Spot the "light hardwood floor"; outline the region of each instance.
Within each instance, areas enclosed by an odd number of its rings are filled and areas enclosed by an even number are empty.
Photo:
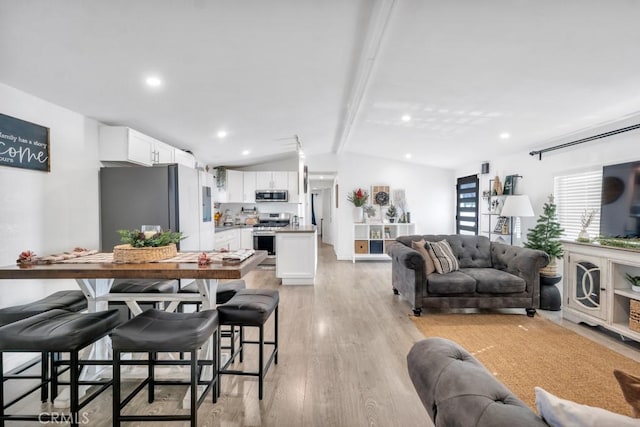
[[[248,287],[280,290],[280,341],[279,364],[272,366],[265,381],[265,395],[263,401],[257,399],[257,382],[256,378],[227,376],[222,378],[222,395],[218,403],[212,404],[209,396],[198,412],[199,426],[432,426],[407,374],[406,356],[413,343],[424,338],[410,319],[411,308],[406,301],[391,292],[391,264],[387,262],[365,262],[337,261],[331,246],[321,245],[319,249],[319,265],[316,286],[280,286],[272,270],[256,270],[246,277]],[[630,357],[640,360],[637,346],[632,346],[587,327],[562,321],[559,312],[538,312],[543,315]],[[132,409],[151,412],[166,411],[176,407],[185,389],[159,387],[157,402],[149,408],[143,394],[135,400]],[[107,391],[85,408],[90,421],[88,426],[111,426],[111,392]],[[257,359],[255,350],[251,350],[244,363],[254,367]],[[139,426],[161,425],[157,423],[130,423],[124,425]],[[272,325],[270,321],[265,329],[270,337]],[[163,425],[189,425],[185,423],[168,423]]]

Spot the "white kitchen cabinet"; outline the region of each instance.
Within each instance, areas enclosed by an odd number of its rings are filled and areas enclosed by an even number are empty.
[[[240,249],[252,249],[253,247],[253,228],[251,227],[246,227],[239,230],[241,230],[241,234],[240,241]]]
[[[154,164],[174,163],[174,154],[175,148],[171,146],[139,132],[127,127],[121,126],[101,126],[99,130],[99,152],[100,160],[104,162],[122,162],[133,163],[146,166],[150,166]]]
[[[226,170],[226,203],[242,203],[244,194],[244,177],[242,171],[230,170]]]
[[[226,249],[227,250],[232,251],[240,249],[240,228],[227,229],[229,230],[217,231],[215,232],[214,241],[214,250]]]
[[[288,201],[291,203],[299,203],[299,197],[300,189],[299,191],[298,172],[289,171],[288,174],[288,183],[287,187],[288,193]]]
[[[251,171],[247,171],[243,173],[243,203],[255,203],[255,192],[257,188],[256,185],[256,172]]]
[[[314,285],[317,267],[317,234],[315,227],[311,228],[302,227],[298,231],[276,232],[276,277],[281,278],[283,285]]]
[[[256,184],[257,190],[284,190],[288,188],[288,184],[289,180],[287,171],[257,171],[256,174]]]
[[[196,162],[195,158],[192,154],[185,151],[179,149],[175,149],[174,154],[174,162],[192,168],[196,168]]]

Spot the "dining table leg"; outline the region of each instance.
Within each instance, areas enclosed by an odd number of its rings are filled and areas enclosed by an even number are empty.
[[[202,310],[215,309],[218,284],[218,279],[196,279],[196,284],[200,293]],[[199,360],[216,360],[215,348],[214,344],[213,337],[210,337],[200,350],[198,356]],[[206,365],[201,371],[201,379],[210,380],[215,373],[212,365]],[[183,399],[183,409],[189,409],[191,404],[190,395],[191,390],[188,390]],[[197,387],[197,395],[199,396],[207,387],[202,385]],[[215,370],[219,370],[219,366],[215,366]],[[220,333],[218,332],[218,339],[220,339]],[[215,393],[215,390],[210,391]]]
[[[97,300],[98,297],[108,294],[115,279],[76,279],[77,283],[87,299],[88,307],[88,312],[92,312],[104,311],[108,309],[108,302],[103,300]],[[88,347],[88,359],[95,360],[107,360],[111,359],[111,340],[108,335],[94,343]],[[106,366],[91,365],[85,366],[81,369],[80,380],[93,380],[98,379],[105,370],[110,368]],[[54,401],[54,408],[68,408],[70,405],[70,391],[68,387],[64,387],[60,392]],[[79,386],[79,398],[83,397],[86,393],[90,386]]]

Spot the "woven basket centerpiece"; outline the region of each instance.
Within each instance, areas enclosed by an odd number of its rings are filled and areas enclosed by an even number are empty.
[[[113,250],[113,258],[114,262],[123,263],[140,263],[153,262],[174,257],[177,255],[177,249],[175,243],[164,246],[152,247],[144,247],[136,248],[129,244],[116,245]]]

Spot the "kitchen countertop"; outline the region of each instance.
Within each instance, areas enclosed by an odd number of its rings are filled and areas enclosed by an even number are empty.
[[[295,226],[291,225],[289,226],[281,227],[275,230],[276,232],[293,233],[311,233],[316,231],[317,227],[315,225],[299,226]],[[215,232],[221,232],[234,229],[247,228],[253,228],[253,225],[234,225],[230,226],[215,226]]]
[[[282,227],[277,229],[275,233],[312,233],[316,231],[316,225],[296,226],[291,225],[291,226]]]
[[[234,229],[247,228],[253,228],[253,225],[243,225],[245,224],[241,225],[221,226],[216,226],[215,228],[215,232],[220,232]]]

